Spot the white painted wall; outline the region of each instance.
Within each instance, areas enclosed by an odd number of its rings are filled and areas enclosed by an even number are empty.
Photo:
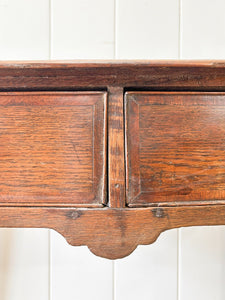
[[[160,236],[157,242],[149,246],[139,246],[137,250],[127,258],[113,262],[97,257],[90,253],[86,247],[70,247],[58,233],[44,229],[0,229],[0,300],[88,300],[122,300],[126,299],[177,300],[225,300],[225,226],[217,227],[198,227],[167,231]],[[53,59],[102,59],[186,59],[225,59],[225,0],[75,0],[0,0],[0,60]]]

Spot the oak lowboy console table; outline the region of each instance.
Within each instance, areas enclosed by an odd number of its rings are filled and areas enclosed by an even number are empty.
[[[33,62],[26,63],[8,62],[0,63],[0,227],[21,227],[52,228],[62,234],[71,245],[87,245],[94,254],[111,259],[124,257],[129,254],[140,244],[148,244],[154,242],[162,231],[183,226],[204,225],[225,225],[225,62],[219,61],[123,62]]]

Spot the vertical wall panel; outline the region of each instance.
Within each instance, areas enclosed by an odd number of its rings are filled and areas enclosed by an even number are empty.
[[[123,299],[135,300],[139,299],[144,300],[154,299],[155,300],[160,300],[164,299],[169,300],[176,300],[177,292],[177,230],[172,230],[163,233],[154,244],[147,246],[139,246],[129,257],[117,261],[115,265],[115,300],[125,300]]]
[[[52,276],[52,300],[60,300],[64,299],[69,300],[73,300],[77,299],[82,300],[92,299],[101,300],[112,300],[112,261],[97,257],[90,252],[87,247],[76,247],[70,246],[62,236],[56,232],[52,232]]]
[[[40,299],[45,300],[49,299],[49,259],[48,230],[42,229],[0,229],[0,300],[26,300],[31,299],[38,300]],[[45,0],[34,1],[26,0],[0,0],[0,60],[10,60],[49,59],[49,3]]]
[[[116,58],[132,59],[148,59],[152,58],[156,59],[165,58],[178,58],[179,48],[179,4],[178,0],[168,1],[164,0],[136,1],[120,0],[116,2]],[[142,299],[151,299],[158,300],[165,299],[170,300],[175,300],[177,295],[177,230],[163,233],[154,244],[147,246],[140,246],[127,258],[115,262],[115,300],[120,300],[127,299],[131,300]]]
[[[57,0],[52,0],[52,54],[51,58],[56,59],[87,59],[94,58],[99,59],[114,58],[114,0],[76,0],[78,1],[68,0],[63,1]],[[113,284],[112,280],[113,268],[113,263],[108,260],[99,258],[90,253],[87,247],[71,247],[57,232],[51,232],[51,290],[52,300],[60,300],[64,298],[68,300],[72,300],[76,299],[83,300],[89,299],[108,300],[112,299],[112,294]]]
[[[178,58],[179,7],[179,0],[173,0],[169,1],[165,0],[141,0],[137,1],[123,0],[118,0],[116,6],[117,22],[116,26],[117,28],[116,34],[117,58],[130,59],[167,59]]]
[[[44,229],[1,229],[0,232],[0,299],[3,300],[47,300],[49,292],[48,253],[48,230]]]
[[[180,266],[180,296],[179,300],[224,300],[225,298],[225,288],[224,284],[225,280],[225,227],[219,226],[213,227],[204,227],[186,228],[181,230],[181,246],[180,251],[181,255]]]
[[[225,19],[224,15],[225,9],[225,1],[223,0],[208,1],[202,0],[182,0],[182,26],[181,30],[182,42],[182,59],[225,59]]]
[[[181,229],[180,234],[179,284],[179,300],[185,300],[189,299],[196,300],[220,300],[225,299],[225,287],[224,283],[225,277],[225,226],[216,226],[214,227],[197,227]],[[199,1],[189,0],[182,0],[181,4],[181,59],[225,59],[225,17],[224,19],[225,3],[223,0],[209,1],[197,0]]]
[[[0,0],[0,60],[18,60],[41,59],[48,59],[49,47],[49,3],[45,0],[19,0]]]
[[[93,59],[91,58],[100,59],[113,58],[114,46],[114,0],[97,0],[93,1],[89,0],[64,0],[62,5],[62,0],[54,0],[52,4],[52,59]]]
[[[199,227],[180,229],[180,247],[177,253],[177,229],[163,233],[155,244],[148,246],[141,246],[127,258],[115,262],[114,273],[114,292],[112,279],[113,275],[112,262],[96,257],[85,247],[71,247],[57,232],[51,231],[51,268],[49,269],[49,258],[48,231],[44,229],[0,229],[0,300],[50,299],[56,300],[64,298],[68,300],[79,299],[117,300],[128,299],[152,299],[156,300],[167,299],[175,299],[182,300],[190,299],[197,300],[225,299],[224,279],[225,275],[225,227]],[[35,59],[48,59],[51,45],[51,59],[86,59],[91,58],[108,59],[115,58],[130,59],[161,59],[178,58],[179,48],[179,1],[153,0],[82,0],[67,0],[63,1],[57,0],[0,0],[0,60],[18,59],[22,60]],[[181,8],[181,42],[181,58],[188,59],[225,58],[225,21],[224,17],[225,5],[223,0],[208,1],[180,0]],[[51,33],[49,36],[49,5],[51,1]],[[52,275],[49,286],[49,271]],[[116,23],[114,23],[114,10],[116,14]],[[48,298],[49,287],[52,295]],[[179,284],[177,289],[177,279]]]

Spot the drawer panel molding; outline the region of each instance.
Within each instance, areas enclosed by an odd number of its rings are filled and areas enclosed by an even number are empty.
[[[76,61],[0,62],[0,227],[17,228],[51,228],[63,235],[69,244],[75,246],[86,245],[94,254],[110,259],[117,259],[127,256],[139,245],[146,245],[155,242],[160,233],[168,229],[190,226],[225,225],[225,61],[116,61]]]
[[[106,155],[106,93],[98,92],[9,92],[0,94],[0,196],[0,205],[25,206],[101,206],[106,202],[106,167],[105,163]]]
[[[163,205],[172,206],[193,204],[198,205],[225,203],[225,145],[224,141],[225,135],[225,93],[183,92],[128,92],[125,97],[126,105],[126,120],[127,128],[126,132],[127,148],[127,202],[129,206],[154,206]]]

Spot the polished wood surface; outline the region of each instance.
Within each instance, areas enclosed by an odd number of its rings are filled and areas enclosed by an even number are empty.
[[[139,244],[146,245],[155,242],[161,232],[169,229],[188,226],[213,225],[225,225],[225,205],[213,205],[193,206],[165,207],[127,208],[93,208],[89,209],[81,208],[65,208],[43,207],[0,207],[0,227],[14,227],[51,228],[62,234],[66,238],[67,242],[74,246],[87,245],[92,252],[96,255],[110,259],[117,259],[129,255]]]
[[[164,92],[160,93],[150,92],[126,93],[127,139],[127,203],[132,206],[155,205],[180,205],[189,204],[193,201],[199,204],[205,204],[209,202],[220,202],[225,203],[225,146],[224,142],[225,132],[225,93]]]
[[[155,89],[159,90],[166,89],[181,90],[185,89],[204,90],[224,90],[224,77],[225,61],[139,61],[141,60],[133,61],[115,61],[64,61],[60,62],[56,61],[44,62],[0,62],[0,90],[25,90],[29,89],[36,90],[67,90],[94,89],[114,87],[119,87],[131,89]]]
[[[105,168],[105,127],[106,93],[76,92],[67,93],[53,92],[13,92],[11,93],[0,93],[0,205],[52,205],[56,206],[75,205],[102,205],[105,201],[105,183],[106,179]]]
[[[124,157],[124,120],[123,116],[124,108],[123,89],[119,88],[109,87],[108,120],[108,205],[111,207],[125,207],[126,204],[125,199],[125,171],[124,164],[125,166]]]
[[[120,258],[129,254],[140,244],[148,244],[154,242],[160,233],[168,229],[185,226],[208,225],[225,225],[225,165],[224,161],[225,111],[225,61],[89,61],[78,61],[74,62],[0,62],[0,227],[41,227],[56,229],[73,245],[86,245],[97,255],[112,259]]]

